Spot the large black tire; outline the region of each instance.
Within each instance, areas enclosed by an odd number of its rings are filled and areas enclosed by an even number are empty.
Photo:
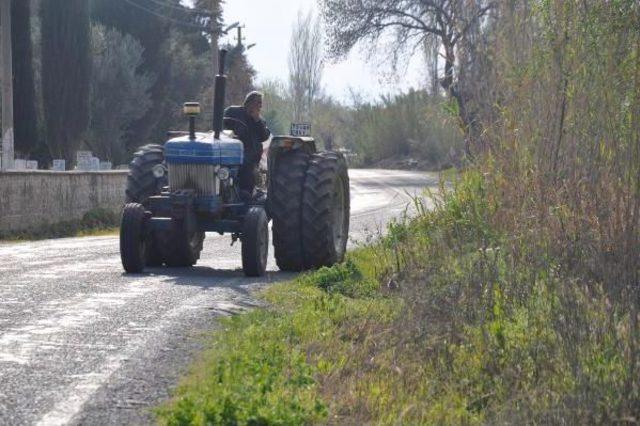
[[[125,205],[122,214],[122,218],[120,232],[120,249],[122,264],[127,273],[142,273],[145,267],[146,251],[145,218],[145,209],[141,204],[135,203],[130,203]]]
[[[242,257],[243,271],[247,277],[260,277],[264,275],[266,270],[268,255],[269,236],[268,231],[268,219],[264,209],[260,207],[251,207],[244,219],[242,237]]]
[[[149,197],[160,194],[162,188],[168,185],[168,178],[166,174],[160,179],[156,178],[153,173],[154,166],[164,163],[164,147],[160,145],[155,145],[151,144],[142,147],[134,154],[134,158],[130,164],[130,170],[127,178],[126,193],[126,199],[127,203],[134,203],[145,204]]]
[[[190,267],[195,265],[200,258],[205,237],[205,232],[193,232],[189,233],[185,231],[182,223],[176,221],[171,231],[160,235],[160,241],[163,258],[167,266],[172,267]]]
[[[304,270],[304,261],[302,249],[301,214],[304,183],[309,161],[310,155],[302,151],[280,152],[277,158],[271,162],[269,173],[268,201],[267,205],[269,214],[273,220],[272,226],[274,253],[279,270],[296,272]]]
[[[346,161],[341,154],[333,152],[323,152],[312,156],[308,168],[304,187],[302,213],[302,239],[304,263],[305,269],[313,269],[325,266],[331,266],[344,260],[348,237],[350,214],[350,196],[349,179]]]

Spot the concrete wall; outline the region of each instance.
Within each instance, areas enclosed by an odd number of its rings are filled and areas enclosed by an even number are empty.
[[[109,209],[115,212],[119,211],[123,205],[127,171],[101,172],[60,172],[38,171],[0,172],[0,232],[12,232],[38,228],[51,224],[81,219],[85,213],[97,208]]]

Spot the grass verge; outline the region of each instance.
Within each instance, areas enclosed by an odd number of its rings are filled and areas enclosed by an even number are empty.
[[[328,423],[332,424],[555,423],[583,424],[633,421],[640,411],[633,350],[639,338],[631,316],[620,306],[614,306],[597,281],[590,281],[563,266],[561,259],[551,256],[544,235],[505,234],[500,226],[498,202],[479,173],[469,172],[436,201],[436,208],[407,223],[392,223],[387,236],[376,244],[351,253],[345,264],[304,275],[292,282],[274,286],[261,294],[269,307],[224,320],[222,328],[213,335],[210,348],[184,380],[171,401],[156,411],[161,424],[234,424],[251,425]]]
[[[95,209],[86,213],[81,220],[67,221],[61,222],[40,227],[16,232],[0,232],[0,241],[9,242],[32,241],[54,238],[73,237],[111,235],[117,233],[120,220],[119,215],[112,211],[105,209]]]

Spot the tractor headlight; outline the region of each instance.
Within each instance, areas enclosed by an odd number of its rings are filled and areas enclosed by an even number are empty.
[[[221,181],[225,181],[229,179],[231,175],[231,173],[229,169],[225,167],[223,167],[218,170],[218,177]]]
[[[166,172],[166,168],[165,167],[163,164],[156,164],[152,169],[153,174],[155,178],[159,179],[165,176]]]

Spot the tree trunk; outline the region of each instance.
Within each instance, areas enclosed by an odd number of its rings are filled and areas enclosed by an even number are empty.
[[[458,110],[458,117],[465,136],[465,153],[470,160],[475,159],[471,148],[475,138],[473,130],[473,122],[468,113],[466,102],[463,95],[458,91],[454,81],[454,70],[456,57],[455,52],[455,45],[444,39],[443,43],[445,50],[445,72],[444,77],[441,81],[441,86],[446,92],[450,100],[455,100]]]
[[[30,2],[25,0],[12,0],[12,30],[14,85],[14,117],[15,149],[18,154],[27,157],[35,147],[38,139],[37,114],[32,51],[30,13]]]

